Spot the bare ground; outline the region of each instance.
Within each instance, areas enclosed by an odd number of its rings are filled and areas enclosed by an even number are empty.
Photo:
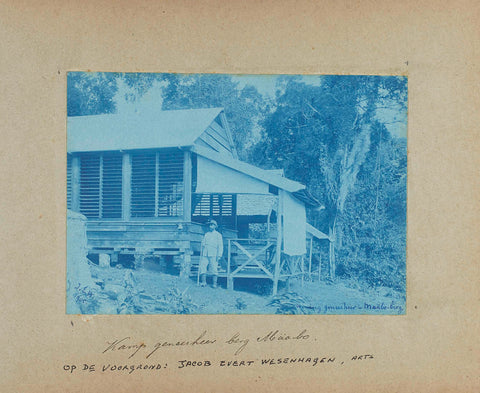
[[[89,265],[92,276],[98,284],[97,299],[94,314],[176,314],[180,313],[195,314],[366,314],[403,314],[405,310],[405,299],[399,294],[387,288],[368,289],[353,281],[338,280],[334,283],[322,281],[292,279],[289,284],[280,283],[277,297],[271,297],[271,280],[236,280],[234,291],[227,290],[225,280],[219,279],[219,288],[197,286],[196,279],[184,280],[175,275],[165,274],[154,264],[146,263],[143,268],[135,270],[109,267],[103,268],[93,264]]]

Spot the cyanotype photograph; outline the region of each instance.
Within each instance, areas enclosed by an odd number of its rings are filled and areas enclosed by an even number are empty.
[[[402,76],[343,75],[262,75],[68,72],[67,77],[67,155],[66,166],[67,243],[66,312],[72,314],[404,314],[406,301],[407,118],[407,78]]]

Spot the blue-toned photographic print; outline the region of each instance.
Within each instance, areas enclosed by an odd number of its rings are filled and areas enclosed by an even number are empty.
[[[405,314],[406,294],[407,78],[400,76],[171,74],[167,73],[108,73],[68,72],[67,85],[67,314]]]

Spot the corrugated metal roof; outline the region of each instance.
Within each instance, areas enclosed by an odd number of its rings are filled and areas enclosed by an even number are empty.
[[[262,169],[238,160],[230,156],[222,154],[196,145],[192,147],[192,151],[202,156],[225,166],[272,185],[285,190],[289,192],[293,192],[305,189],[304,185],[298,182],[288,179],[270,171]]]
[[[122,150],[186,146],[192,145],[195,141],[207,128],[218,115],[222,112],[223,108],[209,108],[205,109],[198,109],[163,111],[141,114],[113,114],[67,117],[67,152],[75,152]]]

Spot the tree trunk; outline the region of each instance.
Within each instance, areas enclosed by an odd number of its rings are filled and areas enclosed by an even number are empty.
[[[335,223],[330,227],[329,228],[329,236],[330,240],[329,249],[329,267],[331,281],[335,279],[336,264],[335,255],[335,240],[336,236]]]
[[[379,195],[379,191],[380,181],[382,173],[381,158],[381,153],[382,145],[381,140],[380,140],[377,152],[377,155],[375,171],[377,175],[376,184],[376,196],[375,200],[374,217],[374,230],[376,233],[377,223],[378,209]]]

